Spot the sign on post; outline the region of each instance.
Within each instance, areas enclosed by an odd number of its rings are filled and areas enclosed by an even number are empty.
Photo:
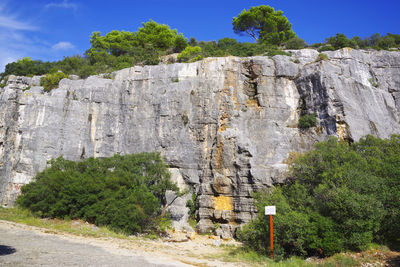
[[[265,215],[276,215],[276,206],[265,206]]]
[[[273,255],[273,219],[272,215],[276,215],[276,206],[265,206],[265,215],[269,215],[270,217],[270,244],[271,258],[275,257]]]

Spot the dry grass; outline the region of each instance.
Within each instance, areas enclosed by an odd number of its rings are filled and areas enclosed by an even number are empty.
[[[48,230],[44,231],[50,233],[65,232],[70,233],[76,235],[82,236],[99,237],[110,237],[126,239],[127,238],[131,238],[126,235],[119,233],[114,232],[106,227],[98,227],[92,224],[87,223],[81,220],[67,220],[53,219],[41,218],[34,216],[30,211],[18,208],[4,208],[0,207],[0,219],[3,220],[15,222],[46,229]]]

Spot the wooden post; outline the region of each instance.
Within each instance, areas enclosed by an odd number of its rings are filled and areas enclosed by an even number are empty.
[[[273,215],[270,215],[270,246],[271,256],[272,260],[274,258],[273,249]]]
[[[269,215],[270,217],[270,248],[271,256],[272,260],[274,258],[273,249],[273,215],[276,215],[276,206],[265,206],[265,215]]]

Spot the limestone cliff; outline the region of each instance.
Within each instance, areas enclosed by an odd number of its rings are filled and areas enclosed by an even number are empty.
[[[238,225],[250,220],[256,212],[252,204],[251,193],[284,180],[288,162],[295,151],[307,151],[316,141],[325,140],[329,134],[350,141],[369,134],[384,138],[400,131],[400,52],[345,50],[326,52],[329,59],[320,58],[315,50],[292,51],[292,56],[237,58],[238,57],[208,58],[196,63],[135,67],[115,72],[112,80],[94,76],[84,80],[62,80],[58,88],[46,93],[38,84],[38,78],[11,77],[0,96],[0,171],[1,205],[13,204],[22,184],[28,183],[37,172],[45,168],[47,160],[60,156],[73,160],[147,151],[159,151],[164,156],[174,178],[181,187],[186,187],[197,194],[199,229],[203,232],[213,228],[213,221],[221,224],[220,233],[229,234]],[[300,112],[317,112],[318,126],[305,130],[297,128]],[[185,221],[185,197],[177,200],[170,210],[174,219]]]

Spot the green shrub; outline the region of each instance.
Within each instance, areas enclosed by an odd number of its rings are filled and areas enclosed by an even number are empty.
[[[46,75],[43,77],[41,77],[40,84],[42,86],[43,86],[45,92],[48,92],[53,89],[58,87],[60,81],[65,78],[69,78],[67,77],[69,76],[62,72],[54,72],[56,73],[51,73]]]
[[[193,46],[188,46],[177,56],[179,62],[194,62],[202,59],[203,58],[202,51],[201,47],[197,46],[191,47]]]
[[[276,55],[280,55],[291,56],[291,53],[283,51],[278,49],[275,49],[271,48],[273,49],[268,49],[266,53],[264,54],[267,56],[268,56],[272,57]]]
[[[0,88],[3,88],[7,85],[8,77],[4,77],[0,82]]]
[[[178,193],[178,188],[171,181],[167,167],[158,153],[142,153],[140,154],[122,156],[118,155],[108,158],[97,159],[92,158],[79,162],[70,161],[60,158],[50,161],[51,166],[38,174],[33,182],[22,187],[20,196],[17,201],[19,205],[28,209],[41,217],[81,219],[100,225],[107,225],[115,230],[124,232],[129,234],[151,230],[157,228],[157,222],[164,221],[159,218],[162,206],[166,206],[165,192],[170,189]]]
[[[319,52],[328,51],[334,51],[336,50],[333,46],[329,45],[325,45],[318,49]]]
[[[196,219],[195,218],[195,214],[198,208],[196,198],[196,194],[194,193],[192,193],[191,199],[188,200],[185,206],[189,208],[189,214],[190,218]]]
[[[376,79],[371,78],[367,80],[370,82],[371,86],[378,88],[379,86],[379,85],[376,81]]]
[[[328,55],[324,54],[325,53],[320,53],[317,58],[316,61],[317,62],[322,61],[329,60],[329,59]]]
[[[299,156],[292,165],[290,176],[295,178],[286,184],[255,195],[257,210],[262,211],[264,206],[275,205],[278,213],[274,218],[274,241],[275,253],[278,257],[301,256],[329,256],[340,251],[365,249],[372,241],[399,245],[400,241],[400,136],[393,136],[388,141],[368,136],[350,145],[344,142],[338,142],[336,138],[330,138],[328,141],[316,144],[314,150]],[[261,253],[268,253],[269,244],[267,216],[260,212],[258,216],[249,223],[237,231],[237,237],[244,242],[245,246]]]
[[[299,128],[304,129],[312,127],[315,127],[317,124],[317,114],[315,113],[311,113],[313,114],[307,114],[301,115],[299,119],[298,126]]]
[[[339,33],[335,35],[337,36],[330,37],[326,39],[326,43],[331,46],[334,47],[335,50],[346,47],[355,48],[356,48],[357,44],[354,40],[348,39],[344,34],[340,33]]]
[[[286,49],[302,49],[306,47],[307,45],[307,43],[302,39],[296,36],[296,37],[293,38],[287,41],[285,44]]]

